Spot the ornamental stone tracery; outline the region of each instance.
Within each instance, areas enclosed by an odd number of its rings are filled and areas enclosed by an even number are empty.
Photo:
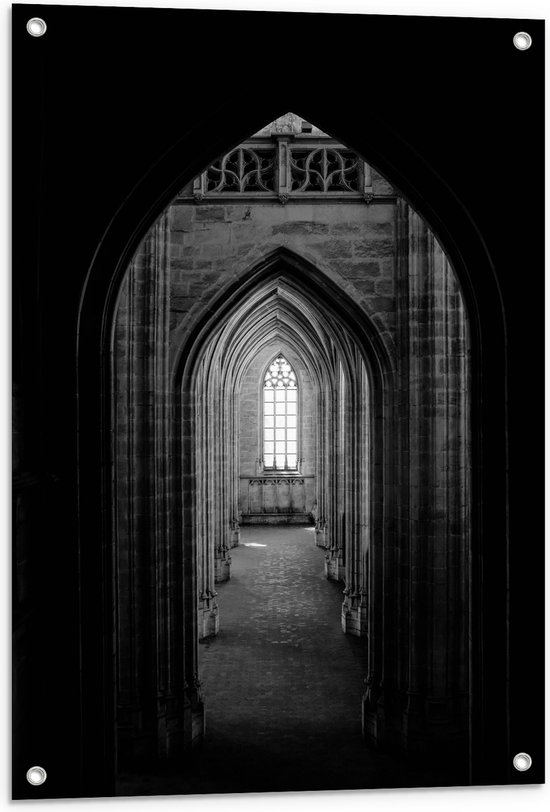
[[[264,380],[264,389],[276,388],[297,389],[296,376],[289,362],[285,359],[283,355],[279,354],[277,358],[273,362],[266,373]]]
[[[252,192],[275,192],[275,149],[255,150],[251,148],[238,148],[220,159],[210,166],[206,173],[206,193],[235,192],[239,193]]]
[[[180,192],[179,199],[189,199],[199,203],[205,199],[249,196],[254,199],[278,199],[281,204],[306,198],[331,197],[346,200],[362,199],[369,204],[374,198],[371,166],[354,152],[293,114],[287,114],[274,122],[247,141],[215,161],[187,187]]]

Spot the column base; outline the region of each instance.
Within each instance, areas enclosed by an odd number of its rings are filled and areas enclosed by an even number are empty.
[[[315,542],[316,546],[327,549],[329,545],[327,538],[327,527],[326,522],[320,520],[316,522],[315,529]]]
[[[220,558],[216,558],[214,564],[214,579],[215,583],[227,582],[230,578],[231,558],[227,552],[224,552]]]
[[[386,732],[386,727],[385,710],[381,685],[375,686],[371,678],[369,686],[364,694],[362,698],[362,729],[363,737],[367,746],[374,748],[378,748],[384,743]]]
[[[368,610],[367,603],[364,595],[345,594],[345,598],[342,607],[341,619],[343,632],[352,635],[362,637],[366,637],[368,633]]]
[[[158,765],[177,762],[184,752],[200,744],[204,737],[205,728],[204,719],[204,708],[199,684],[191,689],[187,686],[182,694],[157,697],[155,713],[145,713],[141,707],[118,706],[118,716],[117,735],[118,740],[117,757],[119,768],[124,771],[133,772],[150,769],[152,765]],[[144,718],[149,718],[149,726],[144,728]]]
[[[201,702],[201,706],[196,708],[191,711],[191,735],[190,748],[192,749],[201,745],[203,742],[206,730],[205,719],[204,706]]]
[[[206,730],[205,719],[205,714],[201,683],[195,677],[193,688],[189,691],[190,703],[190,728],[189,726],[190,735],[187,741],[187,749],[192,749],[202,744]]]
[[[201,640],[217,635],[219,628],[219,612],[216,600],[216,593],[209,593],[199,598],[198,618],[198,634],[199,640]]]
[[[199,684],[197,680],[192,689],[186,688],[184,697],[174,698],[161,698],[158,703],[159,711],[162,715],[159,719],[158,756],[160,762],[173,762],[181,757],[184,752],[193,748],[202,743],[205,731],[204,715],[204,707]]]
[[[456,717],[456,702],[450,697],[427,697],[409,693],[407,706],[402,715],[401,742],[402,748],[412,755],[430,754],[430,758],[435,759],[434,763],[444,762],[450,757],[456,760],[467,753],[467,718]]]
[[[402,714],[401,725],[401,745],[402,749],[411,754],[421,754],[426,753],[428,749],[427,734],[425,719],[424,697],[420,693],[409,691],[407,695],[407,702]]]
[[[328,580],[337,581],[342,580],[340,575],[341,569],[341,564],[339,558],[339,551],[336,549],[331,549],[325,557],[325,575]]]
[[[240,542],[240,525],[238,521],[233,521],[232,525],[232,529],[230,535],[230,541],[229,548],[231,549],[239,546]]]

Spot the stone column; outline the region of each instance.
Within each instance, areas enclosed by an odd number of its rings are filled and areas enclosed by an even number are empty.
[[[345,580],[345,536],[346,492],[344,412],[346,405],[346,389],[341,364],[336,363],[333,378],[329,419],[330,423],[328,443],[330,465],[329,469],[328,490],[329,496],[328,549],[325,559],[325,572],[328,579],[338,581]]]
[[[433,247],[434,275],[438,281],[435,287],[436,311],[434,344],[435,366],[435,422],[434,439],[436,464],[434,473],[436,522],[432,563],[434,572],[431,605],[433,624],[431,629],[432,665],[428,675],[427,696],[427,717],[437,733],[442,729],[450,747],[460,743],[465,750],[468,708],[468,598],[469,488],[467,439],[468,435],[467,407],[468,399],[467,337],[464,307],[454,274],[440,246],[434,238]]]
[[[382,511],[386,518],[382,527],[378,524],[371,528],[372,548],[369,555],[369,659],[365,693],[363,699],[363,733],[368,743],[374,747],[384,744],[402,747],[402,713],[408,687],[409,601],[409,356],[410,345],[409,336],[411,318],[409,306],[409,205],[403,200],[398,198],[395,213],[395,270],[394,279],[396,326],[396,370],[387,373],[386,386],[392,397],[384,396],[387,409],[384,432],[384,459],[378,455],[373,461],[371,488],[376,500],[373,504],[375,515],[380,516],[382,494],[384,502]]]
[[[433,243],[424,221],[409,209],[409,298],[408,307],[409,327],[408,372],[409,412],[409,535],[409,591],[408,650],[406,703],[403,714],[403,743],[406,749],[416,750],[424,745],[425,710],[427,671],[429,657],[427,628],[431,623],[429,607],[431,571],[429,558],[433,548],[434,491],[432,443],[433,431],[434,326],[433,321],[435,307],[433,266],[430,256]]]
[[[222,382],[220,371],[220,364],[217,353],[211,372],[209,405],[211,408],[214,431],[213,443],[214,447],[212,479],[213,485],[211,496],[211,505],[213,516],[213,531],[215,555],[215,583],[223,582],[230,579],[230,571],[231,559],[229,552],[231,545],[231,525],[230,514],[231,506],[229,490],[229,479],[231,455],[231,437],[229,436],[227,423],[228,415],[227,388]]]
[[[319,389],[317,396],[318,404],[317,414],[318,418],[316,425],[315,456],[315,495],[313,516],[315,523],[315,545],[324,548],[326,547],[326,528],[325,507],[324,503],[325,497],[324,481],[325,463],[324,444],[325,430],[324,426],[325,414],[322,391]]]
[[[114,492],[113,497],[116,549],[117,629],[116,634],[117,716],[120,764],[136,764],[141,760],[167,759],[181,748],[184,737],[186,700],[177,663],[179,656],[173,621],[176,583],[179,577],[174,567],[173,532],[171,517],[171,386],[168,367],[169,309],[169,228],[165,214],[150,232],[129,269],[121,292],[113,337],[113,421]]]
[[[208,385],[211,353],[207,352],[202,360],[196,375],[195,403],[196,407],[195,455],[196,465],[196,539],[198,554],[198,634],[200,640],[215,635],[219,629],[219,613],[215,585],[215,510],[216,506],[215,483],[217,447],[219,440],[219,432],[213,418],[214,404],[210,402],[211,392]]]
[[[229,549],[239,546],[240,542],[239,472],[240,471],[239,450],[239,445],[238,441],[239,437],[239,402],[236,393],[232,389],[230,400],[229,423],[230,427],[229,434],[229,453],[230,465],[228,473],[229,481],[229,521],[230,525],[229,540]]]
[[[329,474],[329,459],[328,428],[330,419],[328,405],[329,393],[332,387],[325,372],[319,382],[318,399],[318,410],[316,453],[315,467],[316,501],[315,530],[315,541],[316,545],[325,549],[329,548],[328,513],[328,493],[330,485]]]
[[[467,385],[465,320],[463,304],[451,269],[433,235],[417,215],[409,210],[409,458],[408,483],[409,526],[408,547],[409,580],[407,684],[402,733],[404,747],[413,751],[435,748],[443,753],[447,747],[455,749],[458,739],[465,745],[467,679],[465,670],[468,659],[467,633],[466,568],[468,544],[466,413]]]
[[[346,490],[346,515],[348,522],[348,529],[346,555],[346,574],[342,615],[342,628],[344,632],[358,636],[368,636],[368,594],[367,590],[368,520],[369,511],[368,496],[368,387],[365,366],[358,351],[355,347],[349,386],[349,399],[347,412],[346,451],[346,467],[348,472]]]

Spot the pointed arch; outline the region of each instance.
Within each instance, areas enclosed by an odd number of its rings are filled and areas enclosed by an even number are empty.
[[[205,358],[212,370],[223,368],[223,379],[233,383],[229,390],[234,395],[248,365],[263,346],[286,339],[311,367],[319,391],[326,391],[321,419],[316,492],[316,528],[320,545],[327,548],[327,577],[347,582],[342,611],[342,630],[364,636],[369,623],[368,643],[374,678],[379,683],[383,672],[383,550],[391,549],[393,492],[391,462],[395,453],[392,402],[395,384],[392,354],[378,328],[352,298],[308,261],[284,247],[271,252],[207,303],[181,348],[173,369],[177,429],[172,457],[181,462],[175,494],[181,503],[174,512],[182,518],[175,535],[183,540],[184,569],[199,576],[184,602],[185,640],[218,632],[218,605],[209,598],[200,605],[198,626],[194,609],[198,594],[207,596],[215,591],[205,574],[212,571],[212,555],[197,537],[197,504],[206,500],[194,498],[200,461],[195,438],[204,435],[207,420],[234,423],[230,397],[227,416],[218,419],[215,391],[204,387],[209,385],[202,371]],[[234,477],[235,453],[227,447],[222,458],[229,460],[230,473],[221,492],[229,493],[230,502],[221,510],[218,529],[211,528],[207,538],[220,538],[219,559],[229,560],[229,545],[223,542],[224,526],[236,520],[238,494],[231,490],[231,481]],[[196,679],[197,657],[190,654],[186,674],[191,683]],[[358,521],[345,521],[346,511],[354,511]],[[209,403],[209,415],[202,416],[200,403]],[[277,318],[273,318],[273,302],[277,302]],[[216,478],[219,472],[212,468],[211,476]]]
[[[246,302],[249,310],[282,284],[286,292],[308,291],[310,301],[314,303],[313,311],[331,337],[339,343],[345,355],[344,347],[331,325],[329,314],[344,322],[348,321],[352,332],[361,347],[373,375],[385,377],[395,373],[391,350],[375,324],[367,318],[364,310],[341,288],[309,261],[286,247],[279,247],[270,251],[251,268],[229,282],[222,291],[212,298],[208,305],[196,319],[192,329],[182,342],[174,363],[174,373],[177,384],[190,374],[201,346],[201,340],[208,336],[221,324],[225,324],[237,312],[241,302]],[[297,294],[304,302],[303,295]]]
[[[202,356],[205,336],[209,329],[216,327],[236,312],[239,300],[265,292],[264,282],[274,283],[281,273],[288,290],[296,292],[296,284],[309,290],[320,320],[329,313],[349,325],[349,330],[364,362],[373,397],[372,419],[376,428],[372,453],[373,466],[383,475],[374,477],[372,499],[383,519],[379,524],[374,520],[373,554],[383,549],[383,536],[391,537],[392,493],[386,479],[390,461],[395,451],[392,445],[391,431],[387,431],[391,417],[391,401],[397,389],[392,353],[379,329],[342,290],[305,259],[286,249],[278,249],[265,257],[255,268],[229,283],[223,294],[213,297],[210,305],[199,317],[175,361],[173,378],[176,384],[175,405],[178,418],[177,475],[184,494],[191,485],[195,472],[192,464],[182,473],[182,459],[189,460],[188,456],[184,457],[188,419],[194,420],[193,406],[188,400],[193,384],[193,375]],[[80,359],[83,364],[94,357],[94,347],[101,346],[100,366],[109,353],[107,340],[116,299],[117,287],[131,252],[129,245],[135,245],[131,240],[126,243],[126,253],[118,256],[118,266],[114,275],[108,274],[109,283],[104,301],[100,325],[91,323],[98,317],[93,305],[105,280],[91,272],[83,300],[79,330]],[[383,606],[381,582],[382,567],[372,567],[373,594],[380,598],[379,604],[372,607],[373,648],[379,647],[380,656],[373,657],[373,662],[382,664],[383,633],[381,619],[387,608]],[[186,625],[182,636],[196,653],[196,621],[194,617],[193,592],[181,596]],[[192,545],[184,545],[181,566],[192,580],[196,566]],[[110,239],[116,232],[116,227],[102,246],[93,267],[101,268],[110,250],[117,253]],[[87,401],[81,415],[89,417],[88,408],[94,396],[82,378],[80,404]],[[182,538],[185,530],[192,528],[193,517],[188,525],[185,507],[178,514],[176,530]],[[344,366],[351,363],[350,349],[340,335],[333,335],[340,348]],[[108,434],[109,415],[102,400],[101,421],[97,428]],[[186,663],[185,678],[188,685],[193,685],[196,678],[193,667]],[[107,397],[110,388],[104,365],[101,371],[103,384],[102,396]],[[473,357],[480,350],[474,326]],[[468,298],[469,275],[461,277]],[[463,266],[463,258],[457,254],[457,267]],[[374,683],[381,680],[381,673],[373,676]],[[83,516],[86,512],[86,499],[83,500]],[[86,399],[86,391],[91,395],[91,401]],[[332,331],[329,318],[327,332]],[[87,459],[85,449],[81,459]],[[82,481],[86,482],[85,472]]]

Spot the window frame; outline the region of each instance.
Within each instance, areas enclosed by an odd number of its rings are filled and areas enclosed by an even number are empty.
[[[287,475],[292,476],[300,474],[301,466],[301,386],[298,374],[294,364],[282,350],[275,354],[264,368],[260,383],[260,407],[259,446],[262,472],[266,475],[281,476]],[[265,422],[265,377],[273,364],[281,355],[289,365],[296,378],[296,402],[296,468],[275,468],[276,456],[275,447],[273,452],[274,467],[267,467],[265,463],[265,433],[266,429]],[[275,443],[276,420],[275,407],[274,409],[274,423],[273,427],[274,433],[273,443]],[[288,441],[286,437],[287,428],[285,419],[285,447]],[[287,462],[288,454],[285,449],[285,462]],[[285,408],[285,418],[289,416]],[[288,401],[285,396],[285,406]],[[277,402],[274,397],[274,404]],[[273,388],[273,393],[277,390]]]

